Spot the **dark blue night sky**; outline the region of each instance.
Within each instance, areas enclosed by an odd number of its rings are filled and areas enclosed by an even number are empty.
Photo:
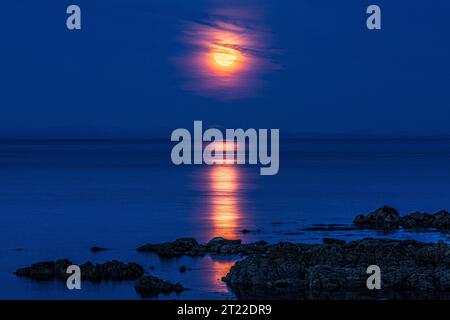
[[[53,1],[7,0],[0,4],[0,138],[147,138],[161,136],[178,127],[192,127],[192,120],[203,120],[207,125],[231,128],[242,127],[280,128],[282,133],[323,135],[348,134],[410,136],[450,134],[450,36],[450,2],[445,0],[351,1],[319,0],[198,1],[172,0],[91,0]],[[189,59],[189,49],[180,39],[185,21],[205,21],[212,7],[223,5],[257,7],[263,14],[261,22],[272,35],[271,46],[277,53],[270,58],[280,67],[260,75],[263,84],[254,96],[230,99],[199,95],[182,88],[182,80],[174,57]],[[77,3],[82,9],[82,31],[68,31],[65,26],[66,6]],[[366,9],[369,4],[378,4],[382,10],[382,31],[369,31],[366,27]]]

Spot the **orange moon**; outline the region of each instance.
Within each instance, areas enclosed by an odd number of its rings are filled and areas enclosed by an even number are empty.
[[[215,63],[221,67],[226,68],[230,67],[236,62],[237,58],[237,53],[235,50],[227,48],[221,48],[214,51],[213,52],[213,56]]]

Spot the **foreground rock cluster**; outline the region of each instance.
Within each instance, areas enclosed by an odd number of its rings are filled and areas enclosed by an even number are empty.
[[[178,283],[174,284],[168,281],[163,280],[154,276],[147,275],[139,278],[134,286],[136,290],[140,295],[144,297],[157,295],[161,293],[168,294],[174,292],[178,294],[187,289],[182,286],[182,285]]]
[[[303,244],[281,243],[270,246],[265,254],[255,254],[237,262],[223,279],[241,299],[270,298],[309,299],[348,299],[363,298],[378,294],[403,296],[408,298],[442,296],[450,293],[450,246],[442,242],[435,244],[429,244],[412,241],[401,241],[374,239],[368,238],[348,243],[329,239],[323,244]],[[368,276],[367,269],[371,264],[381,267],[382,277],[382,291],[373,292],[367,289],[366,284]]]
[[[258,241],[254,243],[246,244],[242,244],[241,240],[230,240],[219,237],[211,239],[206,245],[199,244],[194,238],[179,238],[172,242],[168,242],[159,244],[147,244],[137,248],[137,251],[142,252],[153,252],[162,257],[176,257],[185,255],[190,256],[202,256],[207,254],[228,255],[247,255],[261,253],[265,252],[268,244],[264,241]]]
[[[412,213],[402,217],[396,209],[386,206],[385,206],[368,214],[367,216],[361,215],[356,216],[353,222],[357,227],[376,229],[395,229],[401,227],[409,229],[437,229],[441,231],[450,231],[450,213],[444,210],[433,214],[418,212]]]
[[[137,251],[154,253],[163,258],[170,258],[182,256],[227,255],[238,255],[244,258],[236,263],[223,279],[240,299],[354,299],[377,298],[400,299],[423,298],[439,298],[450,299],[450,245],[441,241],[437,243],[423,243],[411,240],[389,240],[368,238],[350,242],[329,238],[323,239],[322,244],[297,244],[286,242],[270,245],[264,241],[244,244],[239,240],[233,240],[217,237],[204,244],[199,244],[194,238],[179,238],[172,242],[142,245]],[[416,229],[434,229],[444,232],[450,232],[450,214],[446,211],[441,211],[434,214],[416,212],[402,217],[396,209],[385,206],[365,215],[358,215],[353,222],[354,226],[338,225],[315,225],[304,230],[311,231],[341,231],[361,228],[390,230],[399,228]],[[142,266],[133,262],[127,263],[115,260],[99,264],[87,263],[80,265],[82,280],[92,281],[115,280],[135,280],[134,288],[143,297],[161,294],[179,293],[187,289],[178,283],[172,283],[147,274]],[[57,261],[41,262],[16,270],[15,275],[37,280],[68,279],[67,268],[73,263],[65,258]],[[371,264],[381,268],[382,290],[368,290],[366,283],[369,276],[367,269]],[[93,247],[92,252],[103,251],[103,248]],[[180,266],[179,271],[186,272],[186,266]]]
[[[140,265],[132,262],[125,263],[115,260],[100,264],[93,264],[89,262],[80,265],[81,275],[81,279],[87,281],[98,282],[106,280],[133,280],[137,279],[135,286],[136,291],[142,296],[148,296],[157,295],[161,293],[166,294],[173,292],[179,293],[187,289],[178,283],[173,284],[153,276],[148,275],[144,275],[144,268]],[[70,276],[66,272],[67,268],[74,263],[67,259],[61,259],[59,260],[35,263],[28,267],[16,269],[15,275],[30,278],[34,280],[43,281],[56,279],[65,280]]]
[[[96,282],[106,280],[130,280],[138,278],[144,274],[144,269],[141,265],[134,263],[124,263],[116,260],[112,260],[101,264],[93,264],[90,262],[80,265],[81,275],[82,280],[92,281]],[[15,275],[29,278],[37,280],[65,279],[70,275],[66,273],[67,267],[73,264],[69,259],[61,259],[60,260],[35,263],[28,267],[16,269]]]

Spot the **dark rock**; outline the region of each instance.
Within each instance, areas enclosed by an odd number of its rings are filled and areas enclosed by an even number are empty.
[[[87,280],[93,281],[112,280],[132,280],[137,278],[144,274],[144,270],[142,266],[138,264],[134,263],[125,263],[115,260],[114,260],[99,264],[93,265],[92,263],[88,262],[80,266],[82,279]]]
[[[156,277],[148,275],[149,276],[143,276],[138,279],[135,285],[135,290],[142,296],[152,296],[160,294],[160,293],[167,294],[174,292],[178,294],[187,289],[182,286],[182,285],[178,283],[174,284]]]
[[[263,241],[258,241],[254,243],[246,244],[241,244],[241,240],[230,240],[219,237],[211,239],[206,246],[208,253],[223,255],[249,255],[258,253],[262,253],[266,250],[267,246],[267,242]]]
[[[366,216],[362,215],[358,215],[353,222],[356,226],[363,227],[380,228],[389,229],[398,228],[400,221],[400,216],[397,210],[387,206],[378,209],[370,213]]]
[[[216,237],[212,239],[206,244],[206,246],[209,252],[220,252],[222,248],[227,248],[235,245],[239,245],[241,244],[241,240],[230,240],[220,237]]]
[[[195,239],[191,238],[178,238],[180,239],[176,239],[173,243],[174,249],[180,251],[187,251],[193,248],[198,245],[197,241]]]
[[[93,246],[95,247],[91,247],[90,250],[90,251],[96,253],[94,252],[106,251],[110,249],[99,247]]]
[[[262,231],[259,229],[253,230],[247,229],[243,229],[242,228],[241,233],[245,234],[252,233],[258,233]]]
[[[422,228],[432,228],[433,226],[433,216],[426,213],[416,212],[409,215],[405,216],[401,218],[400,225],[405,228],[415,228],[413,229]]]
[[[366,223],[366,217],[364,215],[360,214],[361,215],[358,215],[354,218],[353,223],[356,225],[365,225]]]
[[[437,229],[440,231],[446,232],[450,231],[450,214],[446,211],[441,211],[432,215],[427,213],[417,212],[401,217],[396,210],[385,206],[373,212],[366,216],[362,215],[355,216],[353,223],[360,228],[381,229],[395,229],[400,226],[406,229]]]
[[[433,227],[437,228],[438,229],[443,229],[450,230],[450,213],[449,213],[446,211],[439,211],[439,212],[433,215]]]
[[[245,299],[263,297],[285,298],[290,297],[325,298],[335,298],[360,297],[367,296],[368,290],[365,283],[368,277],[366,272],[368,265],[378,265],[382,271],[382,290],[380,294],[404,293],[411,292],[422,293],[422,297],[433,294],[450,293],[450,245],[440,242],[433,244],[408,240],[404,241],[373,239],[368,238],[347,243],[329,239],[324,239],[324,245],[312,244],[303,244],[281,243],[269,246],[264,254],[255,254],[237,262],[223,279],[229,285],[239,298]]]
[[[200,245],[194,239],[188,238],[177,239],[176,241],[159,244],[149,244],[139,247],[137,250],[141,252],[153,252],[162,257],[176,257],[184,255],[191,256],[201,256],[208,253],[222,255],[245,255],[263,252],[267,247],[267,243],[263,241],[258,241],[254,243],[246,244],[242,244],[240,240],[231,240],[220,237],[212,238],[206,245]]]
[[[185,255],[192,256],[203,256],[208,253],[206,252],[208,251],[206,247],[207,246],[201,245],[197,245],[190,250],[186,252],[185,251]]]
[[[334,292],[348,289],[353,290],[356,288],[364,288],[366,283],[367,275],[366,270],[361,267],[334,267],[326,265],[319,265],[308,268],[306,275],[306,285],[308,290],[307,295],[314,297],[320,297],[321,293],[326,292]]]
[[[273,224],[271,225],[275,225],[273,226],[278,225],[291,224],[295,224],[298,222],[294,221],[276,221],[271,223]],[[300,219],[298,220],[302,220],[304,219]]]
[[[235,247],[234,246],[234,250],[231,250],[231,254],[238,254],[243,256],[260,253],[264,253],[266,250],[268,245],[267,242],[263,241],[256,241],[258,242],[247,244],[242,244]],[[225,252],[222,252],[222,254],[227,254],[226,250]]]
[[[95,264],[88,262],[80,266],[82,279],[90,281],[115,280],[127,280],[136,279],[145,273],[143,267],[135,263],[125,263],[115,260],[100,264],[93,265]],[[44,262],[33,264],[29,267],[16,269],[15,275],[30,278],[36,280],[40,280],[65,279],[70,275],[66,273],[68,266],[72,265],[72,262],[66,259]]]
[[[154,252],[160,256],[165,257],[175,257],[185,255],[193,255],[193,256],[205,254],[205,250],[204,246],[200,246],[195,239],[191,238],[180,238],[172,242],[168,242],[160,244],[147,244],[137,248],[137,251],[144,252]]]
[[[328,238],[324,238],[322,241],[323,244],[328,245],[333,245],[335,244],[341,246],[345,245],[346,241],[344,240],[334,239]]]
[[[298,229],[298,230],[303,231],[351,231],[358,229],[353,226],[344,225],[338,224],[327,224],[329,225],[323,224],[316,224],[311,226],[303,228]]]
[[[31,265],[30,267],[20,268],[15,271],[15,274],[18,276],[25,277],[40,281],[51,280],[57,278],[61,279],[65,279],[69,276],[66,272],[67,268],[73,263],[66,259],[61,259],[56,261],[49,261],[36,263]]]

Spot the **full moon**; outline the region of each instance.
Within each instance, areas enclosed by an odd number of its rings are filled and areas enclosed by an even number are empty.
[[[236,61],[237,57],[237,55],[235,51],[227,48],[228,49],[220,49],[214,52],[213,54],[214,60],[219,66],[224,67],[229,67],[233,65]]]

